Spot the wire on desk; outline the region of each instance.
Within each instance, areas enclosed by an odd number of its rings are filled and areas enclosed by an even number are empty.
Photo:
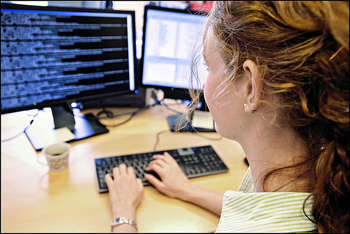
[[[37,113],[33,115],[33,117],[29,123],[22,131],[15,135],[6,139],[0,141],[3,143],[11,140],[12,140],[16,138],[22,134],[25,133],[28,128],[33,124],[34,120],[39,113],[40,110],[39,109]]]
[[[168,104],[164,103],[164,100],[161,100],[160,103],[163,107],[164,106],[169,110],[175,113],[179,114],[183,114],[183,112],[180,112],[176,110],[169,107]]]
[[[153,148],[153,151],[155,151],[158,144],[159,144],[159,140],[161,140],[159,138],[162,133],[169,132],[169,130],[163,130],[159,132],[158,132],[156,136],[156,141]]]
[[[217,138],[213,138],[202,135],[196,130],[195,129],[195,134],[196,134],[200,137],[210,140],[214,141],[218,141],[223,139],[223,137],[221,136]]]
[[[104,119],[110,119],[119,117],[125,115],[131,115],[135,112],[136,112],[141,109],[137,109],[136,111],[132,111],[118,114],[116,114],[110,111],[105,109],[104,111],[101,111],[96,114],[96,116],[99,120]],[[103,114],[106,114],[106,116],[99,116]]]
[[[154,92],[152,92],[152,95],[151,95],[155,102],[154,104],[148,105],[142,108],[140,108],[135,111],[118,114],[113,113],[113,112],[108,110],[104,107],[102,107],[102,110],[97,113],[96,116],[99,120],[104,119],[110,119],[125,115],[131,115],[126,120],[116,124],[109,125],[103,124],[107,127],[116,127],[124,124],[131,120],[135,115],[142,111],[146,109],[151,108],[157,105],[163,105],[167,107],[169,109],[176,112],[177,113],[182,113],[168,107],[167,104],[161,102],[165,99],[159,100]],[[107,115],[101,117],[102,113],[103,114]]]
[[[99,118],[100,115],[104,114],[107,116],[104,118],[113,118],[115,116],[114,113],[108,110],[104,107],[102,107],[102,110],[97,113],[96,116],[97,118],[101,119],[104,117]]]
[[[220,137],[216,138],[208,137],[201,134],[200,133],[196,128],[192,128],[194,129],[194,133],[198,135],[200,137],[210,140],[214,141],[218,141],[222,139],[224,138],[220,135]]]
[[[112,112],[109,113],[112,113],[111,117],[110,117],[107,115],[108,116],[104,118],[102,117],[103,118],[98,117],[99,120],[102,119],[108,118],[113,118],[118,117],[124,115],[130,114],[130,116],[125,120],[119,123],[115,124],[109,124],[111,125],[103,124],[107,127],[116,127],[124,124],[128,122],[138,113],[145,109],[146,108],[139,108],[141,109],[137,109],[136,111],[124,113],[116,115],[115,116]]]
[[[97,113],[96,117],[100,120],[103,119],[110,119],[125,115],[131,115],[126,120],[116,124],[109,125],[103,124],[107,127],[116,127],[126,123],[131,120],[134,116],[142,111],[147,110],[145,109],[151,108],[160,104],[157,102],[151,105],[148,105],[144,107],[140,108],[135,111],[128,112],[119,114],[115,114],[112,112],[108,110],[103,107],[103,109]],[[103,114],[107,114],[106,115],[105,117],[101,117],[99,116]]]
[[[102,109],[102,110],[97,113],[96,116],[99,120],[104,119],[110,119],[119,117],[125,115],[131,115],[136,112],[138,113],[139,112],[143,110],[147,109],[151,107],[153,107],[153,105],[149,105],[141,108],[136,109],[138,110],[122,113],[120,113],[116,114],[111,111],[107,110],[104,106]],[[102,116],[100,115],[104,114],[107,116]]]

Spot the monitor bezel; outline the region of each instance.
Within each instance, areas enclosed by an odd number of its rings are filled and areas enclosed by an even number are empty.
[[[136,30],[135,11],[131,10],[121,10],[109,9],[89,8],[73,7],[53,6],[39,6],[19,4],[9,3],[1,3],[1,9],[8,9],[31,10],[58,11],[82,12],[103,13],[109,13],[126,14],[131,15],[132,28],[133,54],[134,75],[133,79],[134,83],[134,90],[123,90],[117,91],[113,93],[94,94],[86,96],[64,99],[55,100],[42,102],[35,105],[31,105],[27,106],[11,108],[0,110],[2,115],[3,114],[34,109],[41,109],[47,107],[56,106],[60,105],[74,102],[78,102],[95,99],[100,99],[113,97],[125,95],[129,94],[133,94],[138,87],[137,84],[138,71],[137,67],[136,48]]]
[[[142,51],[139,70],[140,70],[137,83],[139,87],[149,88],[153,88],[162,90],[164,93],[164,98],[178,99],[187,100],[191,100],[191,97],[189,93],[189,89],[187,88],[172,87],[157,85],[143,84],[143,80],[144,58],[145,54],[146,26],[147,28],[147,18],[148,10],[157,10],[165,12],[172,12],[179,13],[197,15],[195,14],[203,15],[207,16],[209,12],[195,11],[188,9],[183,9],[163,7],[150,5],[146,5],[144,8],[143,32],[142,39]]]

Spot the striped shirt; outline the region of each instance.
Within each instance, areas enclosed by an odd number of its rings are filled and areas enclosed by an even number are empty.
[[[316,229],[315,224],[310,221],[303,213],[303,205],[304,201],[311,193],[287,192],[254,192],[250,169],[249,167],[246,173],[237,192],[235,191],[228,191],[224,193],[222,210],[220,220],[216,232],[301,232],[308,232]],[[305,213],[311,218],[312,197],[306,200]]]

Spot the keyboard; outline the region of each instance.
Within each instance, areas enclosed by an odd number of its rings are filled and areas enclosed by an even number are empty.
[[[94,161],[97,177],[98,189],[100,193],[109,191],[104,180],[106,173],[112,174],[112,169],[122,163],[133,167],[137,178],[141,179],[145,187],[151,184],[144,178],[144,171],[149,162],[153,160],[152,156],[156,154],[162,154],[167,151],[177,162],[182,170],[188,178],[192,178],[197,177],[227,172],[228,168],[212,147],[209,145],[204,146],[181,148],[167,150],[133,154],[99,158],[95,158]]]

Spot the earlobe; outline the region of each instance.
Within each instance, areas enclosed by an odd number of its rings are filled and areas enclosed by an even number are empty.
[[[254,113],[258,109],[260,105],[260,101],[262,93],[262,82],[261,75],[259,69],[257,65],[254,61],[250,60],[246,60],[243,64],[243,68],[245,72],[249,78],[249,82],[247,82],[246,105],[244,105],[244,111]]]

